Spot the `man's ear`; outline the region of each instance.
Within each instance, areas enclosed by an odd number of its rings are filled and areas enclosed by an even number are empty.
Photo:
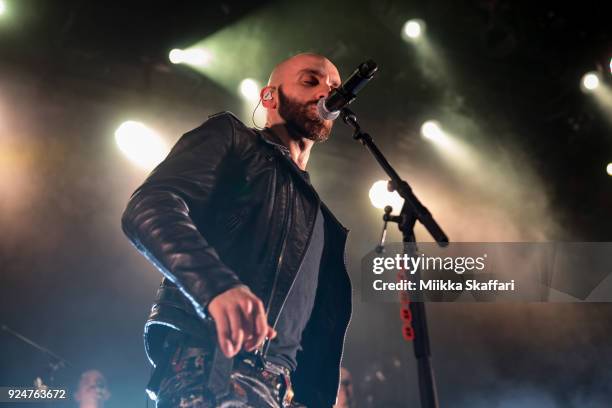
[[[274,94],[275,88],[271,86],[266,86],[261,90],[260,94],[260,98],[264,107],[268,109],[275,109],[276,107],[276,102]]]

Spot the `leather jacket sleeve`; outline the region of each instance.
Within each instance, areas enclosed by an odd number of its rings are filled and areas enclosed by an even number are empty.
[[[122,216],[122,227],[124,232],[137,249],[159,269],[165,277],[174,283],[191,303],[201,318],[206,318],[206,307],[215,296],[227,290],[242,284],[237,275],[223,263],[217,252],[197,228],[190,213],[193,208],[206,208],[217,182],[223,163],[234,154],[236,142],[235,128],[231,114],[220,114],[209,119],[201,126],[182,136],[167,157],[132,195]]]

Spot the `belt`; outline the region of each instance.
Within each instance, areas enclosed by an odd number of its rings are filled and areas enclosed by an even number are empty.
[[[290,407],[294,396],[294,392],[291,381],[291,371],[286,367],[263,360],[258,354],[248,353],[235,361],[235,367],[238,371],[260,375],[265,381],[271,387],[278,393],[279,401],[283,407]]]

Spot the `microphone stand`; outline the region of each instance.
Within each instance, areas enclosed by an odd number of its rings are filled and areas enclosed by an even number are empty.
[[[414,229],[417,220],[425,227],[439,245],[443,247],[449,244],[448,238],[427,209],[414,194],[409,184],[401,178],[389,163],[373,141],[370,135],[362,131],[355,114],[349,109],[345,107],[340,112],[343,121],[354,130],[353,138],[363,144],[371,153],[390,179],[388,186],[389,191],[396,191],[405,200],[399,216],[390,216],[390,208],[386,209],[384,218],[385,224],[389,221],[396,222],[403,236],[404,253],[413,257],[417,251]],[[439,406],[431,360],[431,352],[425,310],[425,304],[421,301],[409,303],[414,333],[413,345],[417,364],[421,408],[438,408]],[[416,280],[420,281],[420,272],[418,269],[415,273]],[[384,242],[386,228],[381,236]],[[382,248],[383,241],[378,248]]]
[[[49,384],[53,385],[55,381],[55,375],[61,368],[68,367],[72,367],[72,365],[65,359],[46,348],[23,335],[13,330],[5,325],[1,325],[0,329],[38,350],[48,357],[48,366],[47,368],[49,376]],[[36,377],[33,383],[37,389],[47,389],[48,385],[44,383],[42,377]]]

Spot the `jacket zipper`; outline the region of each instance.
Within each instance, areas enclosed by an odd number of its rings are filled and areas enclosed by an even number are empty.
[[[318,217],[318,213],[319,209],[317,207],[317,215],[315,215],[315,222],[313,222],[309,232],[309,235],[305,247],[306,249],[302,255],[297,271],[297,273],[300,273],[301,268],[305,258],[306,252],[309,248],[313,233],[316,222],[316,217]],[[273,327],[275,329],[283,309],[286,303],[289,294],[290,294],[293,287],[297,278],[297,274],[296,277],[293,279],[286,297],[284,299],[278,314],[275,320]]]
[[[341,351],[338,369],[338,381],[336,394],[340,387],[341,375],[341,368],[344,351],[344,348],[346,337],[348,327],[352,318],[352,288],[346,264],[346,246],[348,239],[348,234],[349,230],[346,230],[346,235],[344,239],[342,256],[343,256],[344,273],[349,283],[349,287],[351,299],[351,309],[349,312],[349,317],[344,330]]]
[[[274,278],[273,285],[267,307],[266,308],[266,315],[268,315],[272,304],[277,287],[279,273],[282,262],[287,240],[287,229],[293,208],[293,186],[292,182],[289,182],[288,190],[290,198],[287,213],[284,218],[283,227],[283,240],[279,254]],[[271,340],[268,338],[264,344],[261,348],[261,353],[264,357],[266,354]]]

